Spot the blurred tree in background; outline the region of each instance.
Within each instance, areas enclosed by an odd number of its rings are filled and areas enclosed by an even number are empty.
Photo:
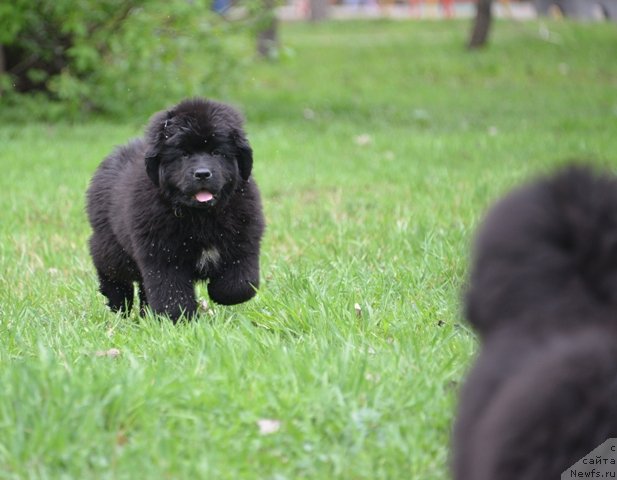
[[[63,113],[101,112],[114,114],[151,112],[180,98],[192,95],[217,96],[233,78],[240,60],[239,55],[231,52],[227,35],[233,28],[247,28],[248,22],[235,24],[212,12],[210,2],[198,0],[13,0],[0,2],[0,100],[9,103],[48,100]]]
[[[468,44],[468,48],[473,49],[481,47],[485,45],[487,41],[492,21],[492,0],[477,0],[476,9],[476,13],[473,24],[471,35]]]
[[[278,21],[276,17],[275,10],[276,0],[260,0],[257,2],[253,2],[255,9],[254,16],[257,20],[257,52],[263,58],[267,58],[271,59],[276,57],[279,51],[280,45],[278,33]]]
[[[311,21],[316,22],[322,21],[328,19],[328,12],[329,4],[328,0],[309,0],[310,10],[309,17]]]

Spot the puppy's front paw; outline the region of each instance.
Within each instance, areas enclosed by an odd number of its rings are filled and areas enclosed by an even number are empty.
[[[230,279],[223,278],[210,282],[208,286],[208,292],[211,300],[219,304],[226,305],[235,305],[249,300],[255,296],[258,286],[258,280],[251,281],[246,279]]]

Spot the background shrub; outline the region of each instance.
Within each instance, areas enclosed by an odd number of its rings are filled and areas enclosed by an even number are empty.
[[[149,113],[188,95],[204,94],[216,96],[231,82],[240,58],[237,54],[231,54],[230,34],[234,26],[209,10],[209,3],[202,0],[54,0],[16,0],[0,4],[0,44],[4,53],[0,57],[0,99],[7,104],[20,103],[20,109],[45,102],[46,116],[100,112],[108,114]]]

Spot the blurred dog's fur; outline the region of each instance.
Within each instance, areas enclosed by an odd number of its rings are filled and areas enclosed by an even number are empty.
[[[490,211],[477,236],[465,305],[467,319],[480,336],[481,345],[478,358],[463,387],[453,435],[453,470],[455,480],[535,480],[558,479],[561,473],[610,437],[617,437],[617,180],[611,176],[602,176],[584,168],[570,167],[553,176],[528,185],[508,195]]]
[[[212,301],[228,305],[243,302],[253,297],[259,284],[259,254],[264,222],[259,192],[252,176],[253,154],[243,130],[243,119],[237,111],[228,105],[205,99],[190,99],[152,116],[145,137],[119,148],[104,160],[95,173],[88,191],[88,215],[93,231],[90,241],[90,250],[100,283],[100,290],[107,298],[109,307],[115,311],[128,311],[133,303],[133,283],[137,282],[142,312],[147,305],[156,313],[165,314],[175,321],[183,315],[189,319],[198,312],[194,289],[194,281],[208,280],[208,291]]]

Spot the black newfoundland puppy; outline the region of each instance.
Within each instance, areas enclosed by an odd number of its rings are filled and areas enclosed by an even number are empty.
[[[264,223],[259,191],[252,177],[252,150],[245,136],[241,115],[229,106],[209,100],[191,99],[154,115],[150,121],[145,137],[119,148],[103,161],[94,175],[87,196],[87,210],[93,233],[90,242],[90,250],[100,283],[100,289],[113,311],[129,311],[133,302],[134,282],[138,282],[141,310],[148,306],[156,313],[165,314],[175,322],[182,316],[189,318],[195,315],[197,307],[194,289],[195,280],[209,280],[208,292],[212,301],[229,306],[253,298],[259,285],[259,255]]]
[[[454,479],[459,480],[534,480],[559,479],[563,472],[610,437],[617,437],[617,179],[600,175],[581,168],[573,167],[514,192],[498,203],[489,214],[478,234],[466,302],[466,318],[480,335],[481,345],[479,356],[462,390],[458,415],[454,430]]]

